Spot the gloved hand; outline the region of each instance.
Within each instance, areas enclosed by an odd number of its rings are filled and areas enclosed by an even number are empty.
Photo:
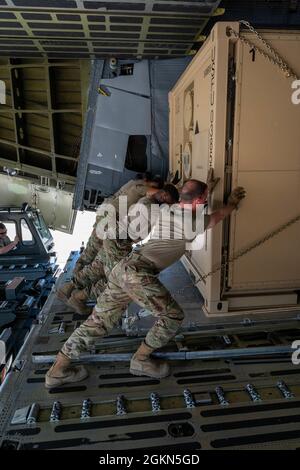
[[[235,206],[237,208],[240,201],[245,197],[246,193],[244,188],[242,187],[236,187],[231,193],[228,198],[227,204]]]
[[[214,178],[214,169],[212,168],[210,168],[208,172],[206,184],[207,184],[209,193],[212,193],[217,184],[220,180],[220,178]]]

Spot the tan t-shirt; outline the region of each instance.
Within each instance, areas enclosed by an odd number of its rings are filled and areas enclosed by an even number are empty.
[[[194,213],[189,209],[182,209],[179,204],[171,206],[164,206],[161,210],[159,216],[153,228],[147,238],[135,246],[140,254],[155,264],[158,270],[161,271],[180,259],[189,248],[188,244],[192,242],[199,234],[204,232],[208,224],[208,216],[204,214],[204,205],[199,206],[198,210]]]

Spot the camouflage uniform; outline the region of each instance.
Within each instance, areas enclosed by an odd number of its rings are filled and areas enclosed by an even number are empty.
[[[105,239],[101,240],[101,247],[98,251],[92,263],[84,267],[73,276],[73,282],[79,290],[86,289],[87,294],[90,299],[96,300],[106,287],[107,280],[114,266],[122,259],[126,257],[131,250],[132,247],[131,240],[125,239]],[[107,222],[105,216],[98,217],[96,222],[104,221],[104,225],[109,225],[109,217],[107,217]],[[116,230],[119,230],[118,221],[116,224]]]
[[[127,240],[103,240],[98,237],[96,231],[97,224],[105,217],[97,215],[92,234],[89,239],[86,248],[78,260],[73,273],[73,281],[77,289],[86,289],[90,290],[90,297],[96,299],[104,289],[109,274],[114,266],[131,251],[131,243]],[[127,195],[129,207],[137,202],[139,198],[144,197],[147,191],[147,187],[142,180],[132,180],[127,183],[116,193],[111,197],[104,200],[105,204],[112,204],[118,214],[118,197]]]
[[[89,279],[96,279],[89,284],[90,291],[89,292],[89,297],[95,301],[101,295],[105,288],[107,284],[107,280],[114,267],[123,259],[126,257],[131,250],[132,247],[131,240],[124,239],[122,240],[118,240],[105,239],[103,242],[103,247],[98,253],[94,261],[91,266],[92,271],[97,262],[99,269],[101,265],[104,273],[105,274],[100,276],[100,268],[97,275],[97,266],[94,272]]]
[[[100,278],[105,278],[105,274],[104,269],[100,255],[103,250],[103,242],[101,239],[101,248],[97,251],[93,261],[85,266],[83,266],[81,270],[77,270],[73,275],[73,281],[77,289],[83,289],[90,286],[92,284],[96,283]]]
[[[102,247],[102,240],[97,237],[96,231],[96,227],[99,221],[98,215],[94,224],[93,229],[85,248],[78,259],[75,266],[73,273],[75,283],[80,283],[82,275],[77,277],[77,276],[84,267],[90,265],[94,260],[97,254]]]
[[[131,300],[150,311],[158,318],[155,324],[149,331],[145,339],[146,344],[154,349],[160,348],[167,344],[171,338],[175,335],[183,320],[184,314],[181,308],[158,279],[158,268],[138,253],[133,252],[116,265],[109,278],[107,287],[99,298],[92,314],[70,337],[63,346],[62,353],[71,358],[77,358],[83,352],[92,347],[99,337],[103,336],[119,323],[121,317]]]

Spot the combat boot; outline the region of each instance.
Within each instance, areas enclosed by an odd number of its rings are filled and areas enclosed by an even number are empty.
[[[71,362],[69,358],[63,354],[64,353],[59,352],[55,362],[52,366],[47,373],[45,377],[45,387],[48,389],[55,387],[58,387],[64,384],[73,383],[81,381],[88,377],[88,373],[86,369],[82,366],[71,366],[70,364]]]
[[[88,292],[87,288],[82,290],[74,290],[71,295],[67,303],[70,306],[78,313],[82,315],[90,315],[92,312],[92,307],[90,307],[86,306],[86,302],[87,302],[89,298]]]
[[[72,281],[64,284],[57,292],[57,297],[64,302],[67,302],[69,299],[73,291],[76,287],[74,283]]]
[[[155,350],[148,346],[143,342],[133,356],[130,363],[130,373],[134,375],[141,376],[146,376],[159,379],[166,377],[170,374],[170,368],[167,362],[156,360],[151,359],[150,354]]]

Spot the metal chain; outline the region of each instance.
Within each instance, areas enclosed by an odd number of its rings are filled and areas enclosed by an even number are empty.
[[[274,237],[286,229],[300,220],[300,213],[299,215],[291,219],[286,223],[282,225],[259,240],[253,243],[246,248],[239,251],[235,254],[230,257],[223,263],[216,267],[211,271],[203,276],[199,275],[199,278],[194,282],[195,286],[199,281],[203,281],[210,276],[214,274],[222,269],[227,267],[231,262],[235,261],[266,242]]]
[[[229,28],[229,32],[237,39],[260,54],[264,57],[270,62],[274,65],[279,67],[283,72],[287,78],[293,78],[297,81],[299,79],[296,73],[292,69],[277,52],[254,28],[249,22],[244,20],[240,20],[239,23],[249,29],[265,47],[269,53],[266,52],[255,45],[250,41],[244,37],[238,32],[231,28]]]

